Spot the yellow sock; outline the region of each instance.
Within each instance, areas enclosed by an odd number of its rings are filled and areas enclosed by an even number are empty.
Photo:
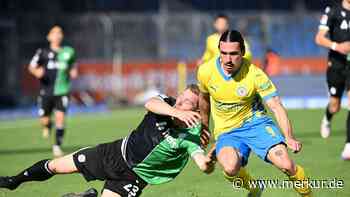
[[[252,182],[254,180],[250,175],[245,168],[241,167],[237,175],[235,176],[230,176],[223,172],[225,179],[226,179],[231,182],[232,182],[236,179],[239,178],[241,182],[242,180],[242,184],[241,186],[247,190],[253,193],[257,192],[260,189],[258,188],[251,188],[249,182]]]
[[[293,188],[303,197],[311,197],[311,188],[309,188],[307,182],[304,182],[308,179],[307,178],[305,174],[304,170],[301,166],[297,165],[296,168],[296,174],[292,176],[289,176],[289,180],[294,181],[305,181],[301,183],[303,183],[303,187]]]

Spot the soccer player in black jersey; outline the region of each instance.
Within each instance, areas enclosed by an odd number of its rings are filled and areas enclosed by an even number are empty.
[[[29,68],[29,72],[37,78],[40,82],[40,91],[38,99],[40,121],[43,127],[43,137],[47,138],[50,132],[52,123],[50,117],[54,109],[55,111],[55,116],[56,138],[55,144],[53,146],[53,156],[58,157],[63,156],[63,151],[61,150],[61,146],[63,139],[65,127],[64,123],[65,115],[68,106],[70,89],[71,87],[70,80],[76,78],[78,73],[76,67],[74,67],[75,55],[74,49],[68,46],[60,46],[63,39],[63,32],[61,26],[53,26],[46,37],[50,44],[48,48],[39,48],[31,61]]]
[[[326,77],[327,77],[328,90],[330,98],[325,114],[322,120],[320,133],[322,137],[327,138],[330,134],[332,116],[339,111],[341,106],[341,100],[344,90],[347,92],[348,102],[350,105],[350,0],[342,0],[341,2],[337,2],[331,6],[327,6],[321,18],[318,32],[315,37],[315,42],[321,46],[329,49],[328,58],[328,65]],[[350,112],[349,110],[347,120],[347,137],[345,146],[341,156],[345,160],[350,160]]]
[[[22,183],[30,181],[44,181],[56,174],[60,174],[81,173],[87,181],[96,180],[104,180],[105,182],[102,197],[134,197],[139,196],[146,185],[155,185],[165,183],[173,180],[184,168],[191,157],[202,171],[209,173],[214,169],[213,154],[214,149],[211,149],[206,156],[203,150],[200,146],[200,135],[201,129],[200,116],[198,112],[199,90],[196,85],[191,85],[183,92],[176,99],[162,95],[151,99],[145,104],[145,108],[149,111],[135,130],[131,132],[128,136],[110,143],[101,144],[95,147],[82,149],[76,152],[66,156],[52,160],[42,160],[38,162],[14,176],[8,177],[0,177],[0,188],[15,189]]]

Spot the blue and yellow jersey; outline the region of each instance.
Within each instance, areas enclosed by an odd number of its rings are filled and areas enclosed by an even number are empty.
[[[266,111],[262,102],[262,100],[267,100],[277,95],[277,91],[274,85],[264,72],[259,68],[244,58],[242,65],[237,73],[233,76],[226,76],[221,66],[220,57],[209,61],[200,66],[198,70],[197,76],[201,92],[210,94],[210,103],[211,115],[214,121],[214,133],[216,140],[220,134],[232,131],[234,129],[239,128],[248,121],[259,119],[261,117],[266,117]]]
[[[206,44],[206,48],[204,53],[202,57],[202,61],[205,62],[207,62],[212,59],[218,57],[220,53],[218,47],[220,36],[218,33],[215,33],[207,37]],[[246,51],[244,57],[250,61],[252,60],[252,53],[251,53],[249,44],[245,41],[245,47]]]

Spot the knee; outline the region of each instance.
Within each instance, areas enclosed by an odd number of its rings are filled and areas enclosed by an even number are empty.
[[[296,172],[296,167],[293,161],[289,160],[282,162],[278,167],[285,173],[287,173],[289,175],[294,175]]]
[[[338,103],[331,103],[333,102],[329,103],[329,106],[328,107],[330,112],[333,113],[337,113],[340,109],[340,104]]]
[[[49,124],[50,120],[48,117],[41,117],[40,120],[41,124],[45,125]]]
[[[58,165],[59,167],[57,160],[56,159],[49,161],[49,162],[47,166],[48,168],[51,172],[56,174],[58,171]]]
[[[226,164],[223,165],[223,169],[226,175],[231,176],[231,177],[237,175],[239,171],[240,167],[240,166],[237,162],[237,164],[230,163],[232,164],[228,164],[224,165]]]

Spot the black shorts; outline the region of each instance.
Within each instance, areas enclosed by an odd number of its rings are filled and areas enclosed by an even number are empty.
[[[147,183],[135,174],[127,165],[122,156],[121,150],[121,146],[122,140],[118,140],[111,143],[101,144],[95,147],[83,149],[77,152],[73,155],[73,159],[76,166],[78,170],[84,177],[88,181],[96,180],[100,180],[105,181],[104,189],[107,189],[113,192],[117,193],[123,197],[135,197],[139,196],[142,192]]]
[[[38,99],[38,104],[39,110],[38,112],[39,116],[47,116],[51,115],[52,111],[55,109],[56,111],[60,111],[65,113],[68,107],[69,103],[69,96],[67,95],[63,95],[59,96],[39,96]]]
[[[344,90],[349,91],[350,89],[350,70],[349,66],[346,66],[347,62],[342,60],[338,60],[334,58],[330,59],[329,58],[326,79],[327,77],[328,91],[330,96],[341,98],[343,94]]]

